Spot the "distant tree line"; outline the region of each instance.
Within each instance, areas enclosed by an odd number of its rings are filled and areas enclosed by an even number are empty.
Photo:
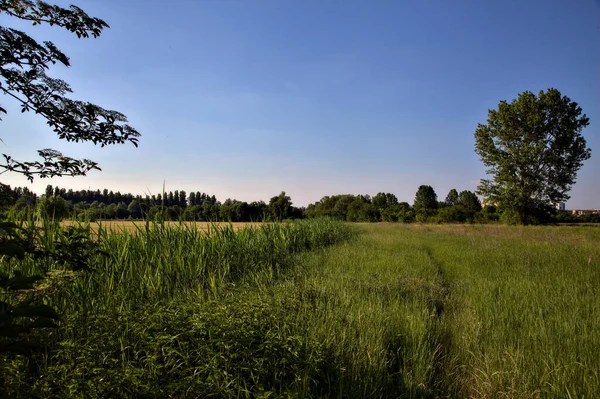
[[[406,202],[399,202],[394,194],[381,192],[373,197],[366,195],[353,195],[349,194],[330,196],[326,196],[319,201],[308,206],[305,212],[306,217],[314,217],[327,216],[342,220],[364,222],[375,222],[380,221],[409,223],[414,222],[435,222],[439,223],[460,222],[484,222],[497,221],[499,217],[494,207],[483,208],[478,198],[473,192],[467,191],[458,192],[455,188],[451,190],[444,201],[438,201],[437,195],[432,187],[427,185],[421,185],[417,191],[412,205]]]
[[[262,201],[256,201],[249,203],[228,198],[222,203],[213,195],[197,191],[188,193],[182,190],[171,191],[160,194],[142,196],[104,190],[75,190],[56,187],[48,185],[41,197],[26,187],[17,187],[13,189],[3,183],[0,187],[0,206],[5,213],[11,213],[22,220],[34,214],[57,219],[74,218],[81,220],[118,219],[184,220],[189,221],[224,221],[241,222],[303,218],[304,209],[293,206],[291,199],[285,192],[271,198],[268,204]]]
[[[374,196],[345,194],[324,197],[318,202],[308,205],[304,213],[305,217],[329,217],[345,221],[360,222],[402,222],[406,223],[417,222],[442,223],[479,223],[502,222],[510,223],[511,214],[506,214],[494,204],[483,206],[477,195],[473,192],[466,190],[460,192],[455,189],[450,190],[442,202],[430,185],[421,185],[417,191],[412,205],[406,202],[399,202],[394,194],[381,192]],[[572,222],[576,223],[587,222],[600,222],[600,215],[573,215],[565,211],[554,210],[551,222]]]
[[[47,186],[43,195],[39,196],[26,187],[12,187],[1,184],[0,189],[0,207],[5,214],[10,213],[20,219],[25,219],[35,214],[56,219],[71,218],[88,221],[120,219],[134,219],[202,221],[223,221],[240,222],[325,217],[352,222],[387,222],[472,223],[507,222],[506,215],[493,204],[483,206],[476,194],[468,190],[460,191],[452,188],[442,202],[429,184],[418,187],[413,203],[400,202],[394,194],[381,192],[374,196],[346,194],[327,196],[305,208],[293,206],[291,198],[284,192],[271,198],[268,203],[261,201],[245,202],[229,198],[220,203],[214,195],[197,191],[188,193],[183,190],[170,191],[161,194],[141,196],[128,193],[124,194],[110,190],[76,190]],[[554,211],[553,222],[600,222],[600,215],[573,215],[564,211]]]

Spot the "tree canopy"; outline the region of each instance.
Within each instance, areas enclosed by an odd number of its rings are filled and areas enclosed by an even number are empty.
[[[514,221],[523,224],[542,221],[548,214],[552,206],[569,198],[568,193],[575,181],[577,172],[585,160],[589,159],[591,152],[581,134],[582,129],[589,125],[589,120],[577,103],[572,101],[555,89],[549,89],[536,95],[528,91],[523,92],[512,102],[500,101],[497,110],[489,110],[487,124],[479,124],[475,132],[475,150],[483,162],[491,179],[482,179],[477,192],[485,198],[487,203],[496,204],[505,214],[513,215]]]
[[[271,198],[268,207],[272,220],[280,221],[285,219],[291,216],[292,210],[292,205],[291,198],[286,195],[285,191],[282,191],[279,195]]]
[[[421,185],[416,192],[413,206],[416,212],[421,213],[425,213],[429,211],[437,209],[438,205],[437,200],[437,195],[432,187],[428,185]]]
[[[452,206],[458,203],[459,197],[458,191],[457,190],[453,188],[454,189],[451,189],[445,199],[445,203],[449,206]]]
[[[473,213],[481,211],[482,208],[481,203],[476,194],[467,190],[463,190],[465,191],[461,191],[456,202],[453,204],[462,207],[465,211]]]
[[[50,66],[57,63],[70,66],[69,58],[50,41],[40,43],[24,32],[8,27],[0,26],[0,91],[18,103],[22,112],[33,112],[43,117],[60,139],[77,142],[86,141],[101,145],[118,144],[129,142],[137,146],[139,134],[135,129],[127,124],[127,118],[120,112],[105,109],[92,103],[74,100],[66,96],[73,91],[66,81],[49,77],[47,73]],[[31,21],[33,25],[47,24],[63,28],[73,33],[79,38],[98,37],[104,29],[109,27],[107,23],[98,18],[91,17],[78,7],[73,5],[67,9],[41,1],[27,0],[1,0],[0,5],[0,13],[22,20]],[[38,151],[43,161],[19,161],[4,153],[4,161],[0,166],[3,170],[24,174],[30,181],[36,176],[43,177],[84,175],[92,169],[99,169],[98,164],[88,159],[79,160],[68,157],[53,149],[43,149]],[[8,111],[0,105],[0,115]]]
[[[372,198],[373,205],[379,209],[386,209],[395,205],[398,204],[398,199],[394,194],[390,193],[380,192]]]

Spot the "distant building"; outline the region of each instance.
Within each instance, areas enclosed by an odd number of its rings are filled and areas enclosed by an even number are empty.
[[[482,207],[491,206],[498,206],[498,203],[496,202],[490,202],[492,201],[487,202],[486,200],[480,200]]]
[[[557,204],[557,209],[561,211],[565,211],[566,209],[566,204],[563,202],[561,202]]]

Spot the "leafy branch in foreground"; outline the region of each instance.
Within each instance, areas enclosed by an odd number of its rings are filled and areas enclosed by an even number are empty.
[[[19,104],[23,113],[31,111],[43,117],[59,138],[72,142],[91,142],[102,146],[130,142],[137,147],[140,133],[128,124],[126,116],[119,112],[105,109],[92,103],[73,100],[65,96],[72,91],[67,82],[49,77],[46,73],[50,66],[58,63],[70,67],[69,58],[50,41],[44,41],[42,45],[25,33],[15,29],[0,26],[0,92],[10,97]],[[0,12],[19,19],[30,21],[35,25],[45,23],[58,26],[76,34],[79,38],[98,37],[104,28],[109,28],[108,24],[100,19],[91,17],[78,7],[72,6],[67,9],[41,1],[23,0],[0,0]],[[35,176],[44,177],[84,175],[92,169],[98,169],[97,164],[89,160],[78,160],[65,156],[53,150],[41,150],[39,153],[44,162],[23,162],[14,160],[11,156],[4,154],[5,163],[0,165],[4,170],[22,174],[30,180]],[[7,113],[6,109],[0,106],[0,113]]]
[[[92,169],[101,170],[95,162],[87,159],[79,160],[63,156],[60,152],[49,149],[39,150],[38,153],[44,162],[32,161],[22,162],[15,160],[9,155],[3,154],[5,164],[0,164],[0,168],[6,169],[0,173],[10,172],[14,172],[23,174],[32,182],[33,176],[37,175],[42,178],[68,175],[73,176],[84,175]]]

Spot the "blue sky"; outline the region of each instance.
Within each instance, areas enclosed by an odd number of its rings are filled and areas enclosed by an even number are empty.
[[[98,39],[80,39],[58,28],[29,26],[0,14],[0,24],[25,30],[39,40],[51,40],[71,58],[71,68],[56,66],[48,74],[67,80],[74,90],[73,97],[121,111],[143,135],[138,149],[130,145],[106,147],[60,142],[40,118],[22,113],[6,96],[0,99],[9,112],[0,123],[0,151],[25,160],[35,159],[36,149],[55,148],[70,156],[92,158],[104,169],[82,178],[37,179],[31,188],[41,193],[48,183],[68,188],[110,189],[137,194],[161,192],[164,181],[167,190],[205,191],[221,199],[266,200],[285,189],[296,205],[306,205],[330,194],[391,192],[411,204],[419,184],[431,184],[442,200],[451,188],[474,190],[486,171],[474,151],[474,133],[477,123],[486,121],[488,110],[528,89],[536,93],[553,86],[579,104],[592,122],[583,133],[593,154],[580,171],[567,208],[600,207],[600,0],[458,1],[362,1],[172,0],[72,0],[91,15],[104,19],[111,27]],[[29,185],[24,179],[4,173],[1,182],[13,185]]]

